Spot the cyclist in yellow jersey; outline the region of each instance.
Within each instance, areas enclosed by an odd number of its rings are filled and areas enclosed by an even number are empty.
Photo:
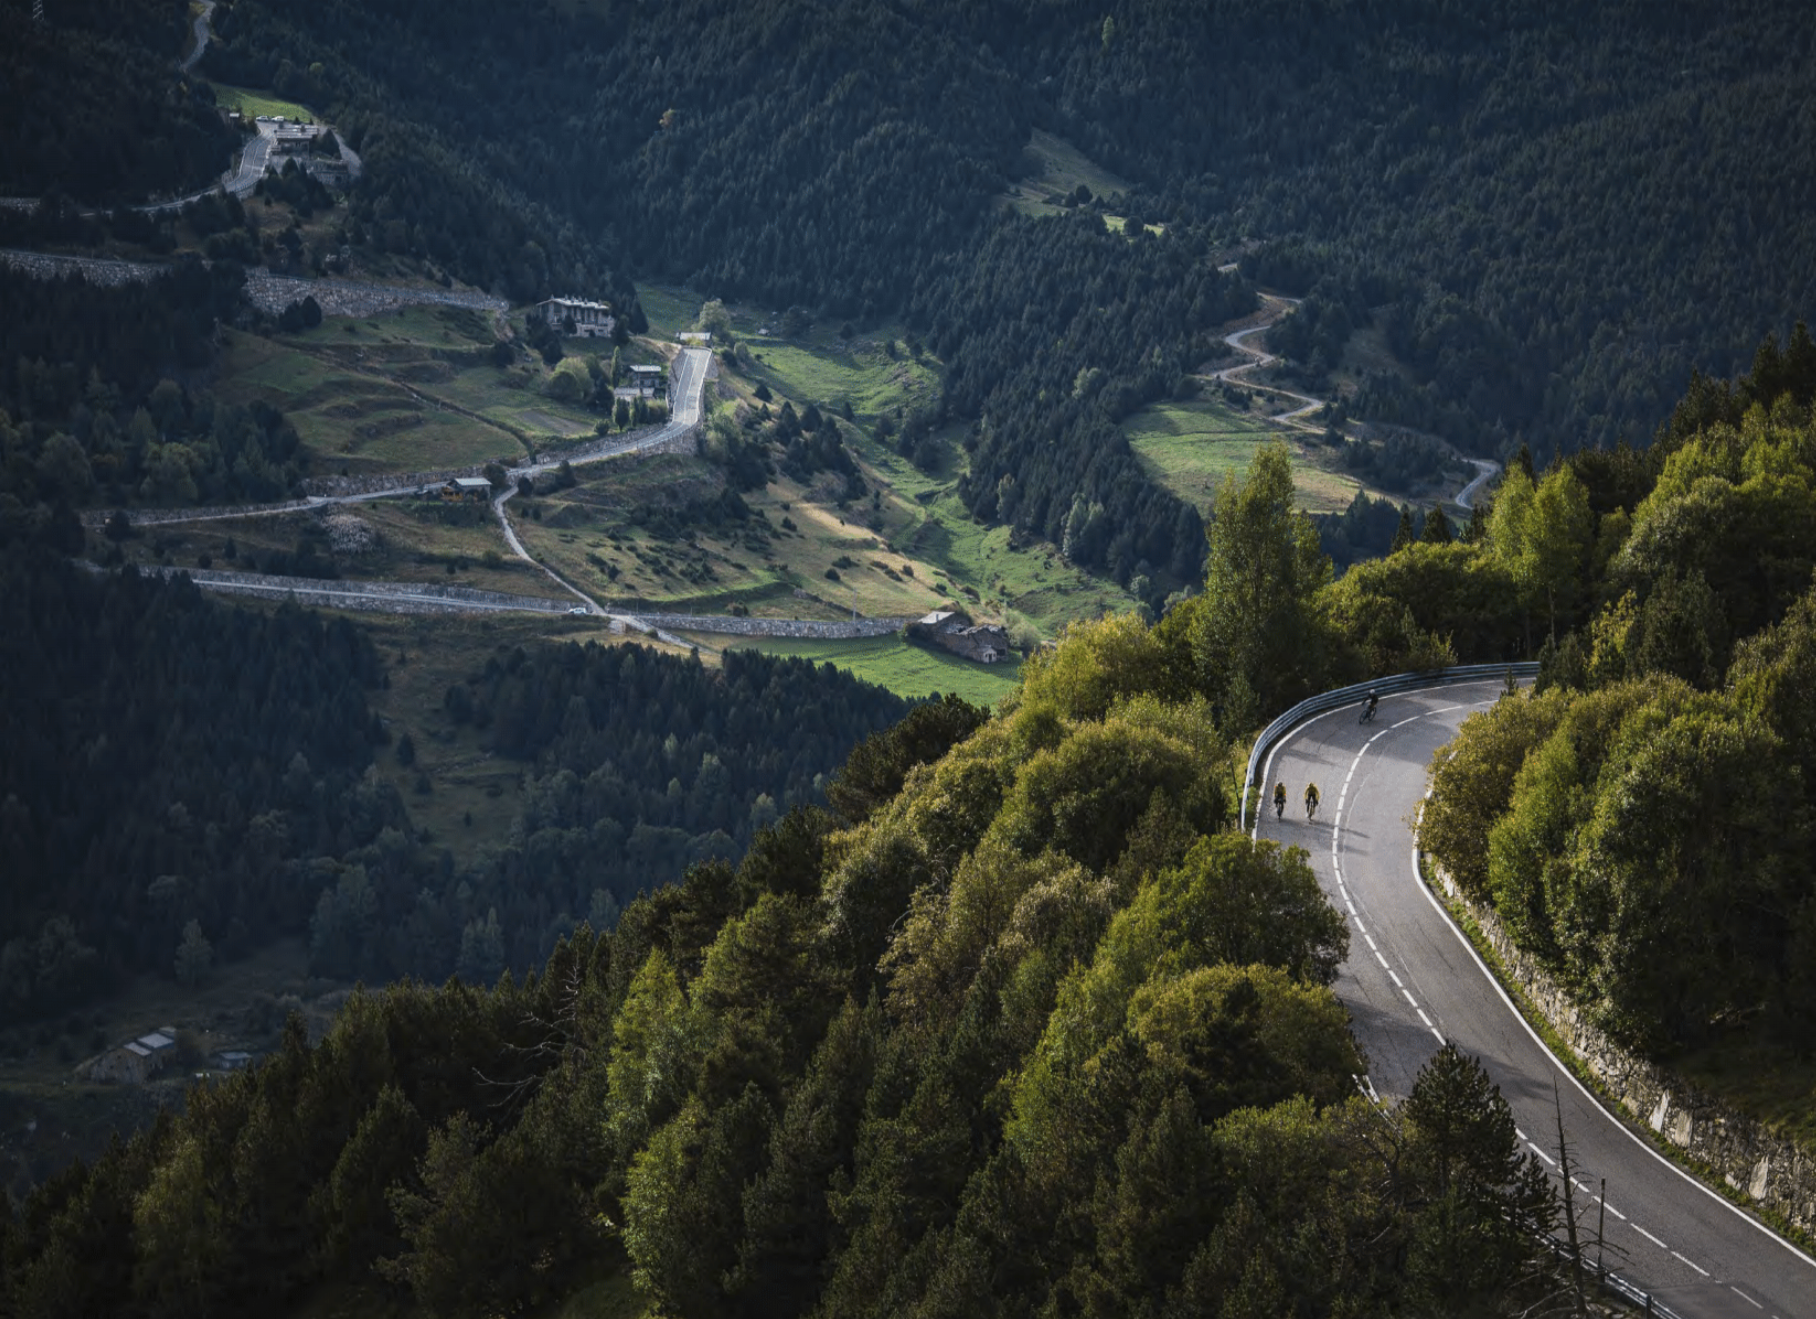
[[[1320,800],[1319,792],[1315,783],[1308,783],[1304,796],[1307,819],[1312,820]]]
[[[1273,799],[1276,810],[1277,818],[1283,818],[1284,811],[1287,800],[1287,791],[1283,782],[1279,782],[1274,790]]]

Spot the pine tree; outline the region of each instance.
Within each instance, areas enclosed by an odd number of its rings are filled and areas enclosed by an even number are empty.
[[[1410,506],[1402,506],[1399,524],[1389,550],[1389,554],[1395,554],[1414,543],[1417,537]]]
[[[1479,502],[1472,507],[1470,519],[1463,536],[1464,542],[1470,544],[1484,543],[1488,535],[1489,521],[1487,507]]]
[[[1422,542],[1434,544],[1451,544],[1454,539],[1453,530],[1441,506],[1434,506],[1426,515],[1421,536]]]

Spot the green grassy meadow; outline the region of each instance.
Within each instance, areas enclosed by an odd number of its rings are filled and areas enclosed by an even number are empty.
[[[769,655],[802,657],[818,664],[831,664],[907,698],[955,692],[969,702],[987,707],[1020,685],[1019,661],[985,665],[915,645],[898,636],[842,641],[770,638],[728,640],[723,637],[701,635],[702,642],[756,650]]]
[[[698,296],[683,290],[657,285],[641,285],[636,291],[650,326],[649,333],[652,338],[673,340],[679,331],[692,328],[700,310],[703,300]]]
[[[488,508],[481,506],[445,506],[436,500],[384,499],[345,506],[338,514],[364,523],[375,535],[376,544],[361,553],[335,556],[342,577],[358,580],[417,582],[460,586],[540,598],[571,599],[543,571],[510,553]],[[270,551],[294,551],[306,528],[316,522],[315,512],[219,519],[146,528],[145,533],[120,545],[127,560],[144,566],[167,564],[198,568],[205,556],[215,570],[257,571],[256,559]],[[107,543],[96,532],[92,551],[98,556],[106,552]],[[472,519],[451,524],[449,518]],[[230,543],[235,557],[226,556]]]
[[[263,401],[285,412],[322,471],[370,474],[470,465],[498,457],[521,457],[524,447],[510,433],[434,407],[403,384],[353,362],[345,365],[280,342],[236,331],[226,331],[216,395],[229,402]]]
[[[236,110],[248,119],[264,116],[273,117],[282,116],[290,120],[311,123],[315,122],[315,115],[302,105],[276,97],[270,92],[213,83],[217,104],[225,109]]]
[[[1043,130],[1035,129],[1022,154],[1023,178],[1011,184],[1001,202],[1025,214],[1038,216],[1058,214],[1066,210],[1061,202],[1081,184],[1089,188],[1095,198],[1102,199],[1128,191],[1128,181],[1097,164],[1065,140]]]
[[[849,345],[833,341],[796,343],[773,341],[750,344],[755,361],[749,377],[800,402],[812,402],[840,413],[848,402],[858,418],[867,421],[922,401],[931,402],[940,378],[937,362],[929,356],[917,360],[892,337],[857,338]],[[884,345],[896,342],[894,353]]]
[[[744,498],[757,515],[745,521],[690,525],[684,535],[653,529],[647,511],[715,500],[724,486],[719,471],[700,459],[678,454],[581,468],[582,480],[572,489],[510,506],[518,533],[531,552],[596,597],[622,606],[674,612],[719,612],[736,603],[761,616],[795,617],[897,616],[927,612],[944,601],[925,569],[890,549],[864,524],[841,520],[837,510],[813,501],[798,483],[783,479]]]
[[[285,411],[324,470],[366,474],[465,466],[494,459],[517,462],[532,450],[590,437],[602,416],[586,408],[557,401],[544,392],[551,370],[533,357],[499,368],[488,355],[496,336],[490,315],[464,308],[412,307],[365,317],[328,317],[314,329],[268,337],[228,331],[217,394],[231,401],[264,401]],[[573,341],[575,356],[598,346],[587,341]]]
[[[1160,403],[1141,410],[1124,423],[1124,431],[1144,468],[1166,488],[1204,512],[1209,510],[1218,486],[1227,475],[1244,473],[1258,446],[1279,437],[1291,448],[1299,507],[1310,512],[1339,512],[1348,506],[1360,485],[1353,477],[1322,467],[1322,457],[1304,435],[1267,424],[1214,398]]]
[[[778,318],[758,307],[726,305],[742,366],[721,369],[717,407],[729,413],[763,406],[753,394],[759,384],[800,410],[812,402],[836,422],[871,496],[844,503],[840,481],[826,475],[801,483],[780,475],[764,490],[743,495],[760,517],[752,528],[696,527],[691,537],[662,539],[633,524],[634,506],[716,494],[720,476],[705,462],[668,458],[584,469],[577,488],[544,500],[540,525],[512,506],[519,533],[538,556],[599,598],[676,611],[717,612],[736,602],[759,615],[800,617],[901,616],[955,603],[986,619],[1022,615],[1043,635],[1053,636],[1073,619],[1131,608],[1134,600],[1113,583],[1073,569],[1046,542],[1016,540],[1009,529],[978,524],[955,494],[964,459],[956,431],[941,437],[941,456],[931,471],[921,471],[873,434],[878,419],[935,399],[942,367],[934,356],[912,352],[901,327],[887,324],[843,340],[837,325],[817,324],[792,341],[757,335]],[[702,300],[682,290],[648,285],[638,291],[656,339],[694,325]]]
[[[958,499],[950,472],[925,475],[853,426],[841,425],[874,498],[841,507],[832,491],[782,477],[743,497],[755,515],[748,522],[692,526],[687,535],[659,535],[639,522],[639,508],[716,498],[723,482],[716,468],[700,459],[675,455],[586,467],[576,487],[511,507],[518,533],[532,553],[595,597],[625,607],[715,614],[736,603],[763,617],[909,616],[954,603],[985,619],[1023,615],[1043,636],[1053,636],[1074,619],[1133,608],[1134,600],[1113,583],[1071,567],[1046,542],[1013,543],[1012,529],[976,522]]]

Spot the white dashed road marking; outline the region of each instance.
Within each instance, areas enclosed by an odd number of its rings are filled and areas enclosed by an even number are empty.
[[[1350,787],[1363,756],[1374,742],[1388,733],[1427,716],[1447,713],[1469,707],[1457,704],[1414,714],[1374,733],[1357,752],[1342,782],[1335,812],[1330,823],[1332,866],[1339,893],[1349,913],[1356,932],[1362,934],[1376,960],[1441,1046],[1448,1043],[1387,960],[1360,918],[1354,901],[1344,881],[1341,863],[1342,826]],[[1648,1240],[1707,1279],[1710,1272],[1670,1247],[1655,1235],[1629,1220],[1627,1215],[1592,1192],[1591,1188],[1578,1182],[1578,1189],[1598,1202],[1618,1220],[1625,1222]],[[1520,1131],[1515,1133],[1536,1156],[1556,1170],[1558,1162]],[[1730,1290],[1754,1307],[1763,1311],[1763,1304],[1731,1285]],[[1471,703],[1479,708],[1495,705],[1495,699]],[[1361,1078],[1372,1095],[1372,1081]],[[1416,873],[1418,856],[1415,848],[1414,861]]]
[[[1436,710],[1420,712],[1378,731],[1368,738],[1356,754],[1343,780],[1335,814],[1331,823],[1331,849],[1332,867],[1339,893],[1352,919],[1356,932],[1362,935],[1374,957],[1441,1046],[1448,1043],[1387,960],[1359,917],[1356,907],[1343,878],[1341,861],[1342,823],[1347,804],[1347,794],[1364,754],[1375,741],[1394,729],[1432,714],[1444,713],[1464,707],[1457,705]]]

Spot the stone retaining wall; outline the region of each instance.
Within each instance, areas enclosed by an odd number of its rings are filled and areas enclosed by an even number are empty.
[[[884,636],[898,631],[912,619],[884,617],[833,621],[786,619],[721,615],[692,615],[639,612],[628,616],[654,627],[685,631],[760,637],[786,637],[816,639],[857,639]]]
[[[529,468],[514,467],[506,468],[513,481],[523,471],[545,472],[556,469],[563,460],[576,466],[617,457],[673,452],[694,453],[697,440],[697,425],[656,443],[646,443],[646,438],[662,428],[653,427],[595,440],[570,448],[558,448],[539,453]],[[437,488],[454,479],[483,476],[485,463],[465,467],[399,474],[337,475],[310,477],[300,483],[306,495],[335,498],[380,493],[395,493],[402,497],[426,487]]]
[[[425,596],[447,601],[450,607],[473,605],[546,613],[565,613],[573,604],[568,600],[522,596],[462,586],[427,583],[298,578],[273,575],[187,568],[148,566],[143,572],[167,576],[186,574],[200,587],[274,596],[296,595],[301,600],[326,600],[335,608],[392,608],[415,605],[429,611],[435,607],[424,601],[399,600],[399,596]],[[369,606],[356,603],[359,596],[375,602]]]
[[[366,316],[410,305],[444,305],[496,313],[508,309],[506,301],[485,294],[371,284],[327,278],[316,279],[277,275],[261,267],[247,268],[245,292],[250,303],[275,316],[292,303],[313,295],[327,315]],[[49,254],[0,248],[0,261],[35,277],[49,279],[80,273],[91,285],[114,286],[154,279],[173,270],[172,264]]]
[[[281,503],[171,508],[131,508],[124,510],[132,527],[137,529],[167,524],[272,515],[307,510],[319,506],[307,500],[294,500]],[[86,510],[82,515],[84,525],[95,528],[103,527],[115,510],[111,507]]]
[[[1469,914],[1509,975],[1579,1059],[1631,1115],[1696,1160],[1718,1171],[1731,1188],[1781,1215],[1803,1231],[1816,1231],[1816,1158],[1655,1063],[1636,1057],[1584,1019],[1581,1010],[1546,970],[1513,942],[1493,909],[1471,901],[1440,869],[1437,873],[1445,893]]]
[[[80,274],[92,285],[113,287],[131,283],[148,281],[170,272],[171,266],[100,258],[64,256],[8,249],[0,250],[0,262],[40,279],[52,279]]]
[[[401,497],[410,495],[425,487],[439,488],[455,478],[482,477],[485,463],[460,468],[401,474],[337,475],[306,478],[299,484],[306,495],[337,498],[349,496],[382,493],[394,493]]]
[[[259,267],[248,268],[245,292],[250,303],[275,316],[292,303],[313,296],[326,315],[361,317],[412,305],[442,305],[502,313],[509,305],[502,299],[483,294],[411,288],[327,279],[315,279],[277,275]]]
[[[555,469],[564,461],[576,466],[624,456],[670,453],[694,453],[697,449],[698,424],[687,427],[664,439],[653,439],[672,423],[665,422],[612,436],[596,437],[571,445],[548,448],[537,453],[533,465],[540,469]]]

